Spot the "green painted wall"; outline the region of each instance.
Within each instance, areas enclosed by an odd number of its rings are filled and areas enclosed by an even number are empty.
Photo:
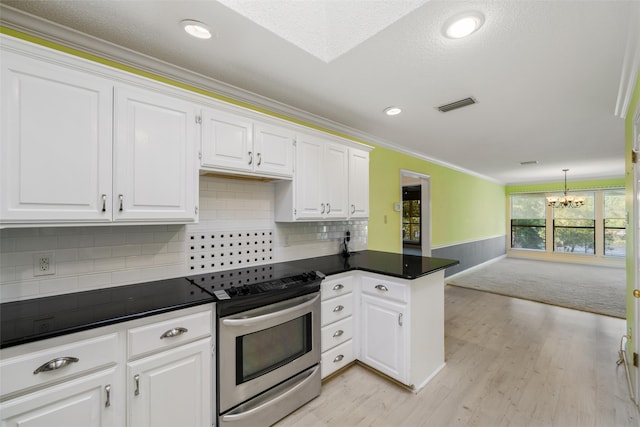
[[[506,223],[505,212],[506,208],[505,187],[499,184],[385,148],[378,147],[370,153],[370,196],[369,249],[401,252],[401,214],[393,210],[393,204],[401,201],[400,169],[430,175],[432,247],[446,246],[452,244],[504,235],[506,231]]]
[[[625,182],[626,194],[626,206],[629,214],[629,218],[638,218],[638,213],[634,212],[634,183],[633,164],[631,159],[631,155],[634,145],[633,143],[634,135],[633,123],[636,112],[640,107],[640,74],[637,74],[634,91],[625,120],[625,164],[626,178]],[[634,310],[635,301],[632,292],[635,286],[636,276],[634,257],[636,244],[636,231],[628,225],[626,239],[626,251],[627,303],[627,333],[630,337],[634,336],[635,315]],[[633,360],[632,356],[634,345],[630,338],[627,350],[627,360]]]
[[[606,189],[607,188],[623,188],[625,185],[625,178],[619,178],[617,179],[596,180],[568,182],[567,186],[570,191],[575,190]],[[564,181],[559,181],[559,182],[539,184],[513,185],[506,187],[506,194],[533,192],[547,192],[564,191]]]

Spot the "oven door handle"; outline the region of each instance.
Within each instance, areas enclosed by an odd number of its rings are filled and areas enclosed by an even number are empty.
[[[252,326],[269,320],[278,318],[307,308],[315,304],[320,297],[319,294],[312,299],[301,304],[297,304],[291,307],[274,312],[259,315],[252,317],[222,319],[222,324],[226,326]]]
[[[315,376],[321,365],[317,365],[303,378],[286,390],[272,399],[267,400],[259,403],[245,411],[237,413],[229,413],[221,416],[223,422],[236,422],[256,415],[266,408],[283,401],[287,400],[296,394],[300,390],[304,388],[309,382],[313,381]]]

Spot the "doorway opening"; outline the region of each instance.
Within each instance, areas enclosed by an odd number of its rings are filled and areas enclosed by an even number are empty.
[[[401,226],[400,228],[403,254],[423,256],[430,256],[431,252],[430,195],[430,176],[410,171],[401,170],[401,201],[400,205],[401,215]]]

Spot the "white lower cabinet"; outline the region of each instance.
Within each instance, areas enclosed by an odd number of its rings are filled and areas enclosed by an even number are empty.
[[[361,332],[362,341],[361,350],[361,361],[370,366],[406,384],[406,372],[405,368],[407,355],[406,351],[407,339],[407,328],[404,324],[406,313],[406,305],[367,295],[361,295],[361,323],[362,327]]]
[[[352,314],[354,307],[353,278],[349,275],[338,275],[327,279],[321,284],[321,348],[322,352],[321,361],[321,376],[324,378],[355,360],[353,336],[354,336],[354,319]]]
[[[100,328],[3,349],[0,358],[0,426],[45,427],[121,427],[126,425],[131,427],[152,426],[211,427],[215,408],[213,392],[212,357],[212,305],[204,305]]]
[[[128,425],[138,427],[211,426],[211,386],[209,378],[211,377],[211,338],[198,341],[169,350],[127,364],[128,394]]]
[[[121,393],[117,386],[120,380],[117,367],[113,367],[108,369],[27,394],[0,404],[1,426],[6,427],[106,427],[110,426],[117,427],[122,425],[122,413],[118,406],[111,403],[112,393]]]
[[[416,391],[420,390],[444,365],[444,270],[411,280],[406,280],[357,270],[348,274],[329,276],[322,284],[322,374],[323,378],[357,359],[367,365]],[[345,301],[353,302],[353,306],[348,306]]]

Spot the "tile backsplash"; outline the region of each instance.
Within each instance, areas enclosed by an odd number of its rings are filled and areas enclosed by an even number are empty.
[[[345,231],[351,231],[350,250],[367,249],[367,220],[296,223],[274,223],[274,184],[270,182],[207,176],[201,176],[200,181],[200,219],[197,225],[95,226],[9,229],[0,230],[0,302],[10,301],[135,283],[192,274],[189,268],[192,256],[189,247],[190,236],[263,231],[272,233],[271,242],[266,246],[260,245],[260,251],[266,247],[273,253],[270,260],[259,260],[253,263],[275,262],[338,253]],[[52,274],[38,276],[34,270],[34,262],[40,254],[52,255]]]

